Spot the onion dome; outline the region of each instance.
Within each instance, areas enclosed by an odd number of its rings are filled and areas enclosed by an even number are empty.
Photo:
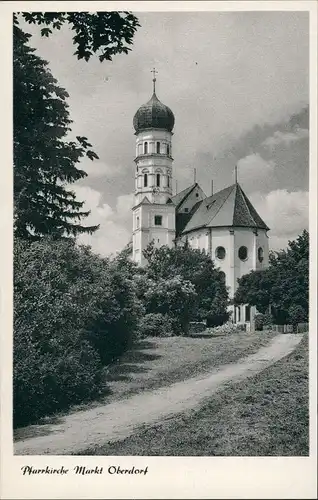
[[[174,126],[175,120],[174,114],[169,107],[165,105],[159,100],[154,92],[150,100],[145,104],[140,107],[136,113],[133,120],[133,125],[135,129],[136,133],[149,129],[162,129],[171,132]]]

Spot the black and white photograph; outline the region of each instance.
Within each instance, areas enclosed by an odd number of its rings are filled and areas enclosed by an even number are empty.
[[[48,2],[34,2],[39,8],[12,4],[12,182],[13,266],[12,403],[11,421],[13,456],[22,458],[19,475],[22,483],[69,475],[78,482],[130,478],[131,485],[151,480],[154,467],[144,457],[208,458],[251,457],[310,457],[313,451],[310,435],[310,379],[315,376],[309,363],[314,337],[311,281],[317,265],[312,263],[316,235],[312,231],[310,204],[316,167],[310,159],[315,135],[316,104],[310,101],[310,8],[289,9],[263,8],[238,9],[240,2],[216,2],[221,8],[211,10],[211,1],[192,9],[150,7],[151,2],[117,2],[117,9],[109,9],[107,2],[99,2],[97,9],[76,10],[76,2],[57,2],[55,12]],[[72,467],[62,460],[72,456]],[[180,498],[175,488],[172,498]]]

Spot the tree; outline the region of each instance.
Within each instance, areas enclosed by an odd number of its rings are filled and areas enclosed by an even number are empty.
[[[32,420],[92,397],[96,397],[103,386],[102,373],[102,366],[110,363],[123,353],[134,337],[140,317],[143,311],[136,297],[133,283],[118,268],[117,263],[92,253],[88,247],[76,245],[74,239],[55,241],[44,237],[39,241],[33,242],[17,239],[14,249],[14,409],[15,423],[27,423]]]
[[[175,276],[180,276],[194,285],[196,293],[196,300],[192,308],[190,317],[192,321],[205,319],[212,314],[219,314],[224,315],[224,319],[227,319],[228,294],[223,275],[215,266],[211,258],[203,251],[192,249],[187,245],[178,247],[171,248],[164,246],[156,249],[152,243],[145,250],[144,255],[148,261],[146,269],[147,275],[155,281],[159,279],[167,280]]]
[[[69,24],[75,33],[73,37],[73,43],[76,47],[75,54],[79,60],[84,58],[87,62],[93,54],[99,53],[98,57],[101,62],[105,60],[111,61],[114,55],[122,53],[128,54],[131,49],[135,32],[140,25],[138,19],[131,13],[126,11],[120,12],[113,11],[92,13],[84,12],[51,12],[47,13],[39,12],[24,12],[20,13],[23,19],[30,24],[41,25],[46,25],[41,30],[41,35],[47,37],[52,34],[52,29],[60,30],[64,24]],[[18,15],[14,13],[14,26],[17,27],[19,23]]]
[[[68,185],[86,176],[86,172],[76,167],[84,155],[93,160],[98,158],[86,137],[77,137],[74,141],[67,140],[71,123],[66,100],[68,93],[59,86],[48,68],[48,63],[35,54],[35,50],[28,45],[31,35],[21,30],[18,16],[14,15],[13,75],[14,79],[14,219],[15,235],[24,239],[37,239],[44,235],[49,235],[56,239],[66,236],[75,236],[80,233],[97,231],[98,226],[84,226],[80,223],[90,212],[82,210],[84,203],[76,200],[75,194]],[[44,26],[41,30],[42,36],[49,36],[53,29],[60,29],[63,24],[68,23],[75,32],[73,42],[77,48],[75,53],[78,59],[89,60],[93,53],[99,53],[99,61],[110,60],[117,53],[128,53],[133,37],[139,22],[131,13],[108,12],[94,13],[21,13],[25,21]]]
[[[290,322],[293,324],[300,321],[306,321],[308,318],[309,302],[309,233],[305,229],[302,234],[294,241],[289,241],[287,249],[279,252],[272,253],[270,257],[270,264],[267,270],[259,271],[253,271],[238,280],[239,286],[235,296],[235,300],[236,304],[245,303],[256,306],[260,313],[264,313],[270,308],[271,313],[275,321],[279,324]]]
[[[189,280],[185,280],[182,276],[177,275],[167,279],[161,278],[153,281],[149,281],[149,286],[145,294],[145,298],[146,312],[155,314],[160,313],[169,317],[175,320],[175,329],[180,333],[186,334],[188,332],[188,328],[191,316],[191,311],[195,304],[197,294],[196,293],[195,286]]]

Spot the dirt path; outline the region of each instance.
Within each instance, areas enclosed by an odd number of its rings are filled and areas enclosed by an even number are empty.
[[[191,378],[164,388],[135,395],[129,398],[88,410],[74,413],[62,418],[61,423],[43,426],[44,435],[18,441],[14,445],[14,454],[19,455],[59,455],[77,453],[97,444],[124,439],[133,433],[141,424],[152,424],[180,412],[194,408],[226,383],[240,381],[257,373],[292,352],[296,346],[302,339],[302,335],[282,334],[275,337],[267,346],[260,349],[256,353],[243,358],[237,363],[222,366],[211,372],[208,376]]]

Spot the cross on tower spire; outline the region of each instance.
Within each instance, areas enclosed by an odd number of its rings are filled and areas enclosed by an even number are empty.
[[[153,91],[155,94],[155,90],[156,76],[154,75],[158,74],[158,72],[154,67],[151,71],[153,74]]]

